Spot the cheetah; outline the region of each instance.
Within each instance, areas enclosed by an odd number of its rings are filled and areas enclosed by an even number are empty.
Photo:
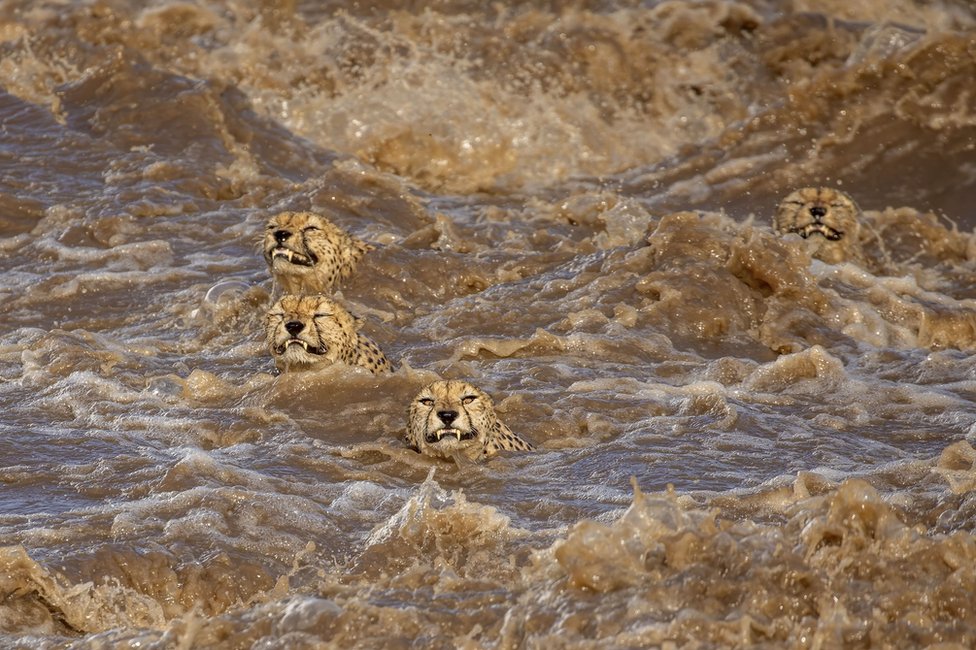
[[[392,365],[376,344],[358,331],[362,323],[335,301],[322,295],[306,296],[283,295],[268,312],[266,319],[266,343],[279,371],[305,370],[335,363],[341,363],[363,367],[375,374],[392,371]]]
[[[409,406],[406,439],[407,445],[421,453],[445,459],[452,459],[458,455],[473,461],[492,457],[502,450],[531,451],[533,446],[513,432],[498,419],[490,396],[469,383],[457,380],[433,382],[424,387]]]
[[[280,212],[268,221],[263,238],[263,254],[276,284],[287,294],[308,294],[329,293],[338,282],[348,280],[358,262],[373,246],[350,235],[322,216],[311,212]]]
[[[794,191],[780,202],[773,220],[775,230],[781,234],[797,233],[806,241],[812,256],[832,265],[859,259],[859,209],[849,195],[831,188],[815,188],[809,187]]]

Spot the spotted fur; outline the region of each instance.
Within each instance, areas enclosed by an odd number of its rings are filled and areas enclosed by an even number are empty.
[[[532,445],[514,433],[498,419],[490,396],[469,383],[452,379],[451,381],[436,381],[424,387],[409,406],[406,439],[408,445],[422,453],[451,460],[457,454],[473,461],[492,457],[502,450],[528,451],[534,449]]]
[[[301,370],[337,363],[364,367],[375,373],[392,371],[390,362],[376,344],[358,331],[362,323],[335,301],[325,296],[297,296],[289,294],[281,297],[267,313],[266,322],[266,343],[278,369],[282,371]]]
[[[850,196],[838,190],[830,188],[808,188],[795,190],[781,201],[774,217],[774,229],[781,234],[796,233],[806,241],[812,255],[825,262],[833,264],[860,258],[859,239],[859,209]]]
[[[351,277],[357,263],[372,246],[351,236],[320,215],[310,212],[281,212],[268,220],[263,239],[263,254],[276,283],[284,293],[300,295],[331,292],[336,284]]]

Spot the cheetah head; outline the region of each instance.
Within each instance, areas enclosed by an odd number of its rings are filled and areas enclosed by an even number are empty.
[[[349,312],[336,302],[322,295],[310,296],[285,295],[266,313],[266,342],[277,366],[281,371],[307,369],[316,366],[348,361],[357,345],[358,322]]]
[[[306,293],[329,292],[339,280],[346,279],[351,273],[355,264],[370,247],[363,242],[352,237],[322,216],[309,212],[282,212],[268,220],[263,239],[263,249],[264,257],[275,279],[286,293]]]
[[[849,257],[853,247],[857,244],[859,231],[859,209],[847,194],[831,188],[803,188],[793,192],[781,201],[774,217],[774,229],[781,234],[795,233],[810,243],[813,256],[829,263],[841,262]]]
[[[423,388],[410,405],[408,415],[408,440],[422,453],[447,459],[459,455],[475,460],[483,456],[489,435],[497,429],[498,423],[492,400],[486,393],[465,381],[436,381]]]

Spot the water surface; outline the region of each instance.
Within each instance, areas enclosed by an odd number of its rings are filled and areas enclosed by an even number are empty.
[[[597,647],[970,647],[976,644],[976,405],[976,211],[976,14],[968,2],[732,2],[418,3],[48,2],[0,1],[0,448],[0,631],[5,648]],[[386,377],[347,367],[278,375],[262,341],[262,318],[276,293],[258,247],[266,219],[281,210],[315,210],[375,246],[339,295],[399,369]],[[466,378],[493,396],[503,421],[539,449],[465,467],[421,457],[402,443],[407,405],[422,385],[437,378]],[[811,258],[800,239],[776,237],[769,225],[778,200],[798,187],[823,185],[847,191],[862,208],[864,262],[830,265]]]

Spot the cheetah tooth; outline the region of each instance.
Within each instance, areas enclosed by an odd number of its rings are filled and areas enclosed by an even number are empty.
[[[459,429],[453,428],[445,428],[437,431],[437,437],[439,442],[445,435],[454,436],[460,442],[462,433]]]

